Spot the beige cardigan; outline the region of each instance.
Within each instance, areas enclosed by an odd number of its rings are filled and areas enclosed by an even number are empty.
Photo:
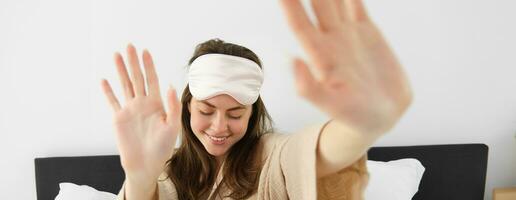
[[[282,200],[286,199],[301,200],[326,199],[339,199],[348,200],[363,199],[362,194],[368,181],[368,175],[365,163],[367,159],[365,155],[351,166],[342,170],[334,175],[330,175],[319,179],[316,178],[316,150],[319,136],[322,130],[327,123],[320,123],[304,129],[299,133],[291,134],[272,133],[262,136],[259,143],[259,148],[262,153],[264,164],[259,179],[258,192],[248,199],[271,200]],[[168,175],[163,171],[158,180],[158,188],[159,200],[177,200],[178,198],[174,185],[170,179],[165,179]],[[123,185],[117,197],[117,200],[125,200],[124,187]],[[217,180],[220,181],[222,175],[219,173]]]

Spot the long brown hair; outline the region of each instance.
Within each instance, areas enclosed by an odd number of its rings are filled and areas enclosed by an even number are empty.
[[[214,156],[210,155],[205,149],[203,145],[194,134],[191,128],[190,121],[190,114],[188,105],[192,98],[188,85],[184,89],[181,100],[182,104],[182,143],[172,157],[167,163],[169,167],[166,171],[174,184],[180,200],[193,199],[207,199],[211,192],[216,178],[215,172],[217,163]],[[249,197],[257,191],[258,181],[261,169],[260,159],[256,159],[258,153],[256,149],[257,144],[261,136],[266,133],[273,132],[273,122],[264,105],[260,96],[252,106],[252,113],[248,123],[248,128],[243,138],[233,145],[230,149],[224,165],[222,182],[215,192],[219,192],[220,186],[225,185],[231,192],[229,196],[234,199],[244,199]],[[219,39],[212,39],[198,45],[192,57],[189,61],[189,66],[198,57],[206,54],[210,54],[214,53],[231,55],[246,58],[255,62],[261,67],[261,63],[257,55],[246,47],[230,43],[225,42]]]

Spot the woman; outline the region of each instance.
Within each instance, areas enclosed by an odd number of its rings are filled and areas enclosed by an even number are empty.
[[[199,45],[190,62],[188,77],[189,85],[185,88],[180,104],[175,89],[170,88],[167,95],[168,111],[164,109],[159,90],[158,80],[149,51],[144,50],[142,57],[145,70],[147,87],[139,63],[135,48],[129,44],[127,51],[131,74],[130,78],[120,54],[116,54],[115,58],[118,71],[121,78],[126,103],[122,108],[107,81],[103,79],[102,88],[114,110],[117,143],[126,178],[118,199],[316,199],[360,199],[367,180],[367,173],[364,166],[366,150],[382,135],[393,127],[411,103],[412,94],[403,70],[375,25],[370,21],[360,0],[311,1],[318,22],[315,26],[309,19],[299,0],[281,0],[289,23],[311,60],[318,76],[312,75],[306,62],[300,59],[294,61],[297,92],[333,119],[326,123],[306,128],[300,133],[288,135],[271,133],[269,116],[259,97],[259,92],[263,79],[259,59],[252,51],[240,46],[215,40]],[[173,148],[180,130],[183,134],[182,144],[175,153]]]

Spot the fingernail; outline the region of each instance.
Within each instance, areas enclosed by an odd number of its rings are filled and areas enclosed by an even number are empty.
[[[130,41],[127,46],[127,49],[135,49],[135,47]]]

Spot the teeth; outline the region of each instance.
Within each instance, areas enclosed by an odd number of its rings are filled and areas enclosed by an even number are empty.
[[[209,138],[216,141],[222,141],[228,138],[226,137],[215,137],[208,135]]]

